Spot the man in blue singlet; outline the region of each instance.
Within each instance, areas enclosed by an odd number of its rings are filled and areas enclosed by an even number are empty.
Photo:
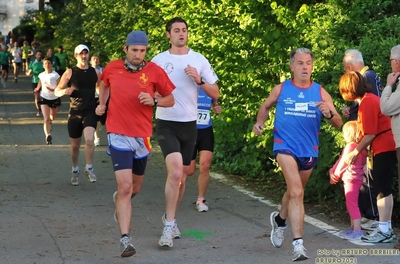
[[[189,177],[194,174],[196,170],[196,162],[197,152],[199,155],[199,165],[198,188],[198,195],[196,203],[196,209],[200,212],[205,212],[209,211],[209,207],[205,202],[205,194],[207,190],[210,178],[210,170],[214,147],[214,135],[211,114],[211,108],[218,116],[222,111],[221,107],[216,100],[207,95],[201,87],[199,88],[198,103],[197,101],[198,106],[197,131],[197,137],[191,163],[186,172]],[[182,199],[181,195],[179,199]]]
[[[271,107],[276,104],[276,112],[274,124],[274,144],[273,149],[275,158],[282,170],[287,186],[287,190],[283,197],[280,212],[271,212],[270,221],[272,226],[270,239],[273,245],[278,248],[282,245],[284,238],[283,234],[286,227],[285,221],[289,216],[293,235],[293,261],[298,261],[308,259],[305,250],[302,237],[304,221],[304,189],[313,169],[317,163],[318,157],[318,136],[321,124],[321,118],[325,117],[332,125],[338,128],[342,127],[342,118],[338,113],[328,92],[320,85],[311,80],[314,56],[310,50],[305,48],[299,48],[292,51],[290,55],[290,68],[293,73],[293,78],[275,86],[268,97],[263,103],[258,111],[257,122],[253,127],[253,132],[260,137]]]

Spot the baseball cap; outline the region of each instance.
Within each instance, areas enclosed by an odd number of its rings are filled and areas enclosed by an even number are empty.
[[[129,33],[126,40],[126,46],[133,45],[141,45],[148,46],[148,39],[146,33],[142,31],[137,30]]]
[[[89,48],[85,45],[83,44],[79,44],[81,45],[78,45],[75,49],[74,53],[76,54],[80,54],[83,50],[87,50],[89,53]]]

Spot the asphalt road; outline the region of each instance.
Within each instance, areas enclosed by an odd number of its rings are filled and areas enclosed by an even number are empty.
[[[46,146],[41,118],[36,116],[29,78],[21,76],[18,84],[8,83],[7,88],[0,87],[0,264],[31,263],[43,264],[86,263],[256,263],[291,263],[292,248],[290,226],[285,232],[286,239],[282,247],[277,249],[271,245],[269,235],[270,230],[269,215],[275,208],[259,198],[253,197],[238,187],[234,188],[221,174],[211,180],[207,196],[210,211],[205,213],[196,212],[194,202],[197,196],[196,175],[189,178],[185,196],[177,214],[178,225],[182,233],[182,238],[174,241],[173,248],[162,248],[157,245],[163,226],[160,218],[164,212],[164,186],[166,178],[166,171],[159,148],[155,147],[149,161],[142,189],[133,201],[132,226],[132,241],[138,252],[133,257],[121,259],[119,249],[119,230],[113,219],[114,204],[111,198],[116,186],[110,159],[106,154],[106,131],[101,131],[101,146],[95,149],[94,169],[99,181],[90,184],[81,174],[79,186],[71,186],[70,181],[71,162],[69,156],[69,142],[66,123],[68,107],[68,98],[64,98],[58,117],[53,123],[53,145]],[[393,244],[358,245],[340,238],[333,233],[346,227],[335,223],[324,223],[308,216],[303,235],[310,259],[301,263],[341,263],[392,264],[400,262],[399,252],[378,250],[393,248]],[[82,170],[85,164],[84,153],[82,147],[79,164]]]

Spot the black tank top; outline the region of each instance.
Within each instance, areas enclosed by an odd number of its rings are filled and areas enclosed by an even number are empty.
[[[82,110],[93,109],[96,107],[95,98],[95,93],[96,83],[98,79],[97,73],[93,67],[89,66],[89,69],[81,69],[76,66],[71,68],[72,72],[69,84],[70,87],[74,87],[75,89],[70,97],[70,108],[76,110]]]

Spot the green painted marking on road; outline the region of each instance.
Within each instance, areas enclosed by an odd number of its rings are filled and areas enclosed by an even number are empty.
[[[205,242],[206,241],[204,237],[202,236],[214,234],[213,232],[202,231],[196,230],[189,230],[181,233],[181,236],[185,236],[192,237],[197,240],[203,242]]]

